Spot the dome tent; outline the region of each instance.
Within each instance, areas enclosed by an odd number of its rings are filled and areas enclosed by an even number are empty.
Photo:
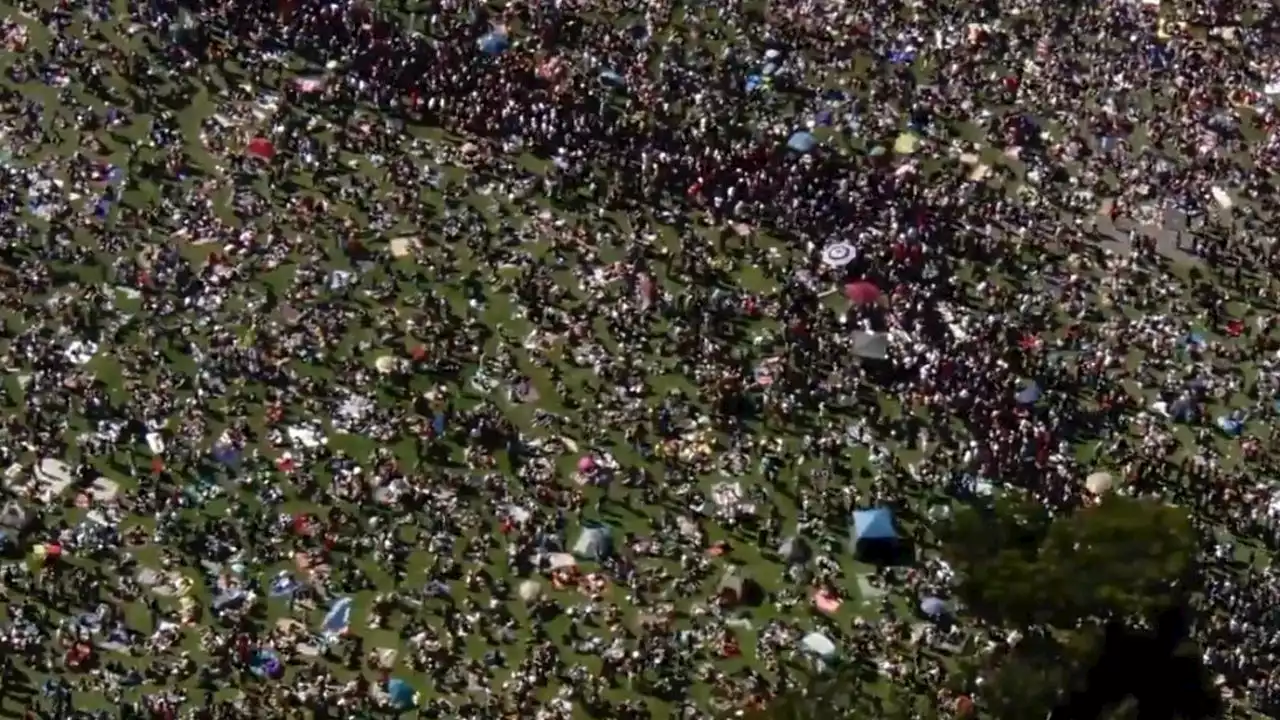
[[[572,547],[572,554],[579,558],[589,560],[600,560],[610,555],[612,547],[612,536],[608,527],[597,523],[584,523],[577,540]]]
[[[851,551],[861,560],[878,562],[889,560],[900,549],[899,536],[894,525],[892,513],[888,508],[881,507],[853,511],[850,532]]]

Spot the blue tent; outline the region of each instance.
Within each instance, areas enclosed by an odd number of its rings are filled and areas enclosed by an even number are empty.
[[[804,153],[810,152],[818,143],[817,139],[810,133],[805,131],[798,131],[791,136],[787,142],[787,147],[795,152]]]
[[[867,540],[891,540],[897,538],[891,511],[886,508],[873,508],[864,510],[858,510],[853,512],[853,526],[852,539],[856,542]]]
[[[414,691],[405,681],[397,678],[393,678],[388,682],[387,691],[390,702],[395,709],[403,711],[413,707],[415,705],[414,698]]]
[[[1019,404],[1028,405],[1036,403],[1041,397],[1043,393],[1038,383],[1032,381],[1022,390],[1016,396],[1016,400]]]
[[[494,31],[481,38],[478,42],[478,46],[481,52],[488,55],[498,55],[506,51],[510,44],[509,37],[505,34]]]

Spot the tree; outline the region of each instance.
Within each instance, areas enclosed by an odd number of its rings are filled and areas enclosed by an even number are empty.
[[[1040,554],[1040,565],[1050,570],[1058,583],[1057,592],[1063,593],[1061,609],[1067,622],[1087,617],[1107,620],[1138,618],[1145,622],[1153,621],[1161,613],[1182,603],[1196,576],[1199,539],[1187,512],[1158,502],[1110,496],[1098,505],[1082,509],[1053,523]]]
[[[991,507],[959,509],[939,531],[942,554],[959,577],[958,595],[972,613],[994,625],[1018,629],[1041,625],[1070,629],[1089,619],[1151,618],[1164,609],[1178,604],[1195,577],[1199,540],[1185,511],[1157,502],[1112,495],[1100,503],[1050,520],[1039,504],[1015,499],[999,499]]]
[[[1213,707],[1196,690],[1176,700],[1160,680],[1142,681],[1143,677],[1179,678],[1178,684],[1195,689],[1202,674],[1194,661],[1199,653],[1186,654],[1184,629],[1173,621],[1186,608],[1198,571],[1199,537],[1186,511],[1153,501],[1111,495],[1098,504],[1050,519],[1034,503],[1002,498],[988,507],[960,509],[939,530],[941,552],[958,576],[957,594],[969,612],[996,626],[1021,633],[1022,639],[1003,651],[966,660],[959,678],[966,691],[973,691],[986,715],[996,718],[1042,718],[1052,711],[1055,716],[1077,720],[1127,716],[1133,713],[1145,718],[1175,701],[1185,718],[1208,717],[1202,707]]]

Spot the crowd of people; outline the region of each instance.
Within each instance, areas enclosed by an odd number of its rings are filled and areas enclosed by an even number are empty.
[[[577,705],[600,717],[705,716],[763,705],[799,680],[798,668],[853,657],[923,700],[879,709],[919,718],[983,707],[983,687],[956,685],[938,651],[998,652],[1006,637],[942,616],[952,577],[936,559],[860,573],[844,540],[852,512],[872,508],[925,511],[942,495],[1015,488],[1065,511],[1108,491],[1160,496],[1194,509],[1212,565],[1196,635],[1226,697],[1268,714],[1280,699],[1268,669],[1280,643],[1269,623],[1280,580],[1267,558],[1279,539],[1273,476],[1279,389],[1270,180],[1276,168],[1274,9],[1202,3],[824,3],[512,3],[497,8],[464,0],[385,9],[370,2],[137,2],[23,2],[5,23],[0,250],[7,404],[0,455],[6,478],[5,539],[26,561],[4,566],[3,693],[57,717],[339,717],[410,708],[421,717],[569,717]],[[928,523],[899,528],[928,547]]]

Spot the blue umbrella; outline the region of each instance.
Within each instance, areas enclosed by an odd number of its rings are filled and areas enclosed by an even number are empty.
[[[766,80],[759,75],[751,75],[746,78],[744,86],[747,92],[752,92],[758,89],[763,89],[766,85]]]
[[[214,445],[211,452],[213,459],[220,464],[234,469],[239,466],[241,458],[241,453],[233,445],[219,443]]]
[[[1031,382],[1022,390],[1016,396],[1016,400],[1019,404],[1028,405],[1036,403],[1041,397],[1043,393],[1037,382]]]
[[[398,710],[405,710],[414,706],[414,691],[404,680],[398,679],[392,679],[388,682],[387,691],[391,704]]]
[[[931,618],[937,618],[943,616],[947,610],[945,602],[939,598],[935,597],[925,597],[920,604],[920,609],[923,614]]]
[[[791,136],[787,142],[787,147],[792,150],[801,153],[809,153],[817,144],[817,140],[811,133],[803,131],[798,131]]]
[[[481,52],[488,55],[498,55],[502,53],[509,47],[510,43],[508,36],[502,33],[496,32],[492,32],[482,37],[478,42],[478,46]]]

